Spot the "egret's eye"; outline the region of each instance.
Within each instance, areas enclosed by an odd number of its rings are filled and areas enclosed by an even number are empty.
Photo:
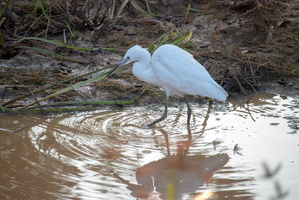
[[[130,60],[130,57],[128,55],[127,60]]]

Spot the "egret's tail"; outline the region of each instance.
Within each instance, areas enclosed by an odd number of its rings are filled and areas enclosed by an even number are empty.
[[[209,97],[213,99],[216,99],[221,101],[225,101],[227,99],[228,93],[219,85],[215,82],[213,83],[215,84],[208,83],[207,85],[206,83],[205,94],[208,94],[204,96],[206,96]]]

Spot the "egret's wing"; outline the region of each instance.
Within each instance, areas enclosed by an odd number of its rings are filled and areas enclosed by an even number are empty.
[[[153,70],[160,81],[161,85],[166,89],[170,90],[170,93],[177,94],[182,94],[199,95],[214,98],[221,100],[225,100],[227,95],[223,88],[216,83],[211,77],[204,67],[195,60],[192,55],[185,51],[173,45],[164,45],[154,52],[152,59],[152,64]]]

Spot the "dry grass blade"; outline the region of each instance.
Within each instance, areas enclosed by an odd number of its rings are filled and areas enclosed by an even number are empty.
[[[164,34],[156,40],[149,45],[148,47],[149,51],[153,51],[157,49],[160,46],[164,44],[172,44],[176,45],[185,44],[190,41],[190,40],[192,36],[192,32],[190,31],[189,31],[185,34],[183,36],[179,36],[181,35],[181,32],[179,32],[175,29],[172,29]]]
[[[64,101],[60,102],[50,103],[44,106],[50,107],[55,106],[66,106],[73,105],[71,106],[86,105],[100,105],[98,104],[105,105],[113,105],[117,104],[118,105],[131,104],[143,94],[146,92],[147,88],[146,86],[139,94],[138,94],[133,98],[130,100],[119,100],[101,101]],[[44,110],[48,111],[45,109],[44,109]]]
[[[239,87],[243,93],[243,94],[248,95],[247,91],[246,90],[243,86],[241,82],[234,73],[231,73],[233,77],[237,83]]]
[[[72,81],[80,79],[84,77],[89,76],[91,75],[110,68],[115,67],[113,66],[107,66],[109,67],[105,67],[98,70],[96,70],[92,72],[87,73],[73,78],[65,80],[55,84],[45,87],[43,87],[33,91],[33,94],[37,94],[49,89],[50,89],[58,85],[60,85],[68,83]],[[5,109],[4,105],[5,106],[15,103],[15,102],[28,97],[32,94],[24,94],[26,95],[19,96],[6,102],[2,104],[3,108]]]
[[[85,81],[82,81],[68,87],[62,89],[39,100],[24,106],[16,110],[23,110],[28,108],[35,104],[46,100],[59,95],[65,93],[69,91],[74,90],[85,85],[91,84],[92,83],[96,81],[98,81],[106,77],[110,72],[106,72],[92,78]],[[123,68],[128,65],[125,65],[116,70],[117,71],[121,70]]]
[[[187,43],[189,40],[190,42],[190,40],[192,36],[192,32],[189,30],[185,35],[179,38],[172,42],[170,43],[173,44],[181,44],[179,43],[183,44]]]
[[[39,108],[45,117],[47,114],[43,108],[38,101],[36,97],[33,93],[31,89],[29,88],[28,88],[31,94]]]
[[[138,10],[137,11],[142,13],[145,14],[149,14],[141,8],[137,3],[135,0],[130,0],[131,5],[136,9],[134,10]]]
[[[31,103],[16,110],[22,110],[28,108],[33,105],[37,103],[37,102],[41,102],[51,98],[67,92],[78,88],[80,87],[91,83],[102,79],[106,77],[108,74],[108,72],[101,74],[85,81],[82,81],[70,86],[60,90],[41,99],[36,102]]]
[[[47,100],[56,96],[60,95],[69,91],[74,90],[85,85],[87,85],[100,80],[106,77],[109,73],[110,72],[105,72],[107,73],[103,73],[85,81],[82,81],[75,84],[62,89],[39,100],[35,99],[35,101],[15,110],[20,111],[26,110],[36,104],[39,105],[40,102]],[[131,100],[129,101],[89,101],[91,102],[86,101],[78,102],[72,101],[68,103],[69,102],[65,102],[65,104],[129,104],[135,101],[136,99],[137,98],[146,91],[146,87],[141,93]],[[117,70],[117,71],[122,69],[124,66]],[[57,103],[58,106],[61,103]],[[56,104],[51,104],[54,105]]]
[[[116,15],[116,18],[118,18],[121,14],[124,8],[128,3],[130,0],[125,0],[122,4],[118,11]]]
[[[109,4],[108,15],[108,19],[113,19],[114,17],[115,8],[116,4],[115,0],[110,0]]]

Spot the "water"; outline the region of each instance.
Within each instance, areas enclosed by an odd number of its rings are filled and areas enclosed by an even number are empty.
[[[192,139],[188,137],[186,126],[186,109],[184,105],[170,108],[168,118],[153,128],[144,128],[144,126],[160,116],[161,112],[151,106],[110,110],[55,115],[47,118],[39,115],[0,115],[0,199],[147,199],[214,199],[297,199],[299,195],[299,138],[298,134],[299,120],[299,100],[289,97],[257,92],[251,99],[229,99],[227,104],[213,104],[211,109],[207,104],[202,105],[192,104],[193,114],[191,120]]]

